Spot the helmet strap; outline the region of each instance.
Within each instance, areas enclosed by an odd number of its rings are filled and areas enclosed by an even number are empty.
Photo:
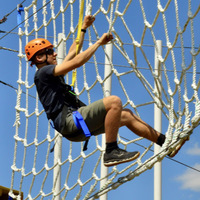
[[[47,52],[46,55],[46,60],[45,61],[47,65],[49,65],[48,60],[47,62],[48,56]]]

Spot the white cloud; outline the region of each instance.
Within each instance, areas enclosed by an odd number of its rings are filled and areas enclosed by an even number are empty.
[[[187,169],[185,173],[181,175],[177,178],[176,179],[176,180],[181,182],[182,184],[181,188],[184,189],[188,189],[193,191],[200,192],[200,172],[195,171],[190,169]],[[194,167],[195,168],[199,170],[200,170],[200,164],[195,164]]]
[[[193,147],[187,150],[187,154],[192,155],[199,156],[200,154],[200,148],[198,144],[199,143],[195,143]]]

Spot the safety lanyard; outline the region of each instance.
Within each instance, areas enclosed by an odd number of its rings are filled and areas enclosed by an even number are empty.
[[[83,18],[84,6],[84,0],[81,0],[80,12],[79,15],[78,30],[76,42],[76,55],[78,54],[79,44],[79,43],[81,32]],[[71,86],[74,87],[77,75],[77,71],[75,68],[72,73],[72,82]]]

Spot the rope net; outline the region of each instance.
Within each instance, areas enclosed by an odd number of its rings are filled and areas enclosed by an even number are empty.
[[[24,21],[18,31],[19,39],[19,71],[15,126],[16,130],[14,138],[15,143],[10,195],[11,197],[20,199],[20,195],[15,196],[12,190],[16,189],[23,193],[25,199],[55,199],[59,196],[63,199],[94,199],[130,180],[152,167],[157,162],[162,160],[169,152],[171,148],[175,148],[182,139],[190,135],[199,124],[200,116],[200,106],[198,90],[200,85],[197,64],[200,59],[199,52],[200,6],[197,1],[186,0],[179,2],[175,0],[169,0],[162,4],[160,0],[154,1],[141,0],[137,1],[127,0],[94,1],[90,0],[85,1],[85,15],[92,14],[96,19],[94,24],[87,30],[83,50],[87,48],[93,43],[105,32],[112,32],[114,37],[112,59],[104,47],[99,48],[90,61],[77,70],[77,78],[75,84],[75,90],[81,100],[88,104],[102,98],[108,94],[104,84],[108,80],[112,80],[112,94],[122,98],[123,106],[131,109],[146,122],[152,125],[152,118],[154,114],[154,105],[161,109],[163,124],[162,131],[168,138],[158,154],[154,155],[150,150],[153,144],[147,140],[138,137],[125,128],[120,128],[118,140],[120,147],[129,150],[138,149],[142,154],[136,161],[109,168],[106,176],[100,176],[101,160],[104,150],[102,146],[102,136],[91,137],[87,151],[82,151],[83,143],[70,142],[54,131],[47,120],[46,115],[39,101],[33,79],[36,68],[30,68],[29,64],[25,58],[24,47],[30,40],[39,37],[47,38],[55,47],[56,52],[61,44],[65,46],[63,55],[58,55],[58,59],[62,59],[66,54],[67,50],[76,38],[78,24],[80,0],[40,1],[34,0],[31,4],[24,7]],[[158,50],[157,40],[162,40],[162,54],[155,56],[160,64],[161,81],[156,70],[154,70],[155,54]],[[54,160],[54,154],[50,151],[55,142],[62,155]],[[70,84],[72,80],[72,72],[66,75],[66,83]],[[104,68],[111,66],[110,73],[104,75]],[[136,146],[136,143],[145,146],[146,149]],[[58,33],[62,33],[61,40],[58,39]],[[104,185],[100,187],[100,181],[104,181]]]

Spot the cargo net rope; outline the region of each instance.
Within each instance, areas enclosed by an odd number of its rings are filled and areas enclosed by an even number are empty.
[[[24,10],[21,14],[22,20],[18,29],[19,41],[19,72],[16,110],[15,133],[14,137],[15,143],[10,192],[11,197],[20,199],[20,195],[14,195],[13,189],[23,193],[25,199],[95,199],[126,182],[131,180],[153,166],[157,162],[161,160],[186,137],[190,135],[199,124],[200,116],[200,105],[198,93],[200,83],[198,75],[198,64],[200,60],[199,52],[200,6],[196,1],[186,0],[179,2],[175,0],[169,0],[164,4],[159,1],[135,1],[127,0],[97,1],[88,0],[84,2],[84,15],[93,15],[96,19],[93,25],[86,30],[83,51],[93,44],[104,32],[112,32],[114,39],[111,44],[112,57],[105,46],[100,47],[90,61],[77,70],[77,76],[75,84],[75,90],[80,99],[87,104],[89,104],[110,94],[120,96],[124,108],[129,108],[153,127],[154,106],[156,105],[162,112],[162,132],[167,138],[159,153],[154,155],[152,150],[153,143],[132,133],[127,129],[123,127],[119,129],[118,143],[121,148],[140,151],[141,155],[136,161],[108,168],[106,175],[102,176],[100,172],[102,167],[101,161],[104,150],[102,135],[90,138],[87,151],[83,151],[83,143],[71,142],[64,138],[51,127],[42,106],[39,101],[33,79],[36,68],[31,68],[25,57],[24,46],[32,39],[41,37],[46,38],[53,44],[57,53],[58,62],[62,61],[72,43],[76,39],[81,1],[76,0],[64,1],[45,0],[41,1],[34,0],[30,5],[24,5]],[[72,80],[72,73],[67,73],[66,78],[66,83],[71,84]],[[111,91],[106,87],[107,81],[111,81]],[[160,68],[155,70],[154,66],[157,61]],[[161,52],[159,48],[158,40],[162,41]],[[110,71],[105,73],[107,67]],[[64,50],[59,53],[60,48]],[[51,151],[54,146],[54,152]]]

